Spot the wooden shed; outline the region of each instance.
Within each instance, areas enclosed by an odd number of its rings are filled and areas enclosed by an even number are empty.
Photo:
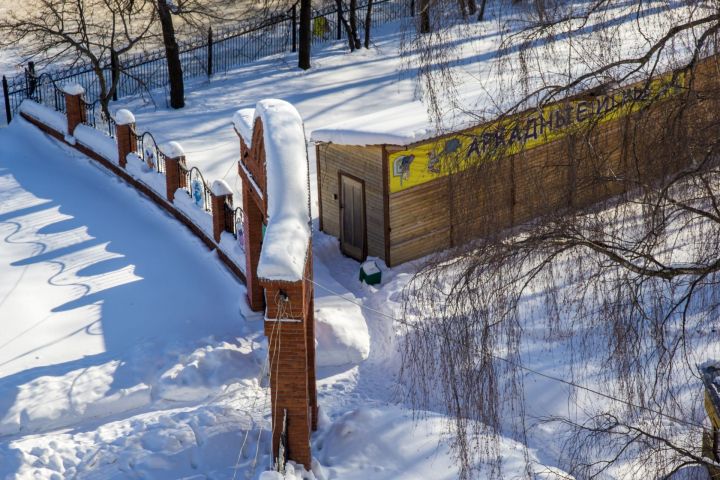
[[[672,72],[641,83],[618,88],[595,89],[562,101],[478,125],[459,119],[457,128],[439,132],[428,119],[425,106],[418,102],[362,117],[311,132],[316,148],[320,229],[338,238],[342,252],[361,261],[372,255],[392,266],[467,242],[473,238],[496,233],[559,209],[584,207],[625,191],[632,175],[635,180],[661,176],[683,167],[689,156],[672,154],[673,148],[654,158],[639,161],[627,152],[624,136],[629,122],[636,128],[644,129],[639,141],[657,147],[658,143],[674,147],[671,135],[673,108],[688,91],[688,72]],[[699,63],[691,89],[717,88],[715,57]],[[707,112],[708,106],[701,103],[694,107]],[[690,130],[690,124],[679,126]]]

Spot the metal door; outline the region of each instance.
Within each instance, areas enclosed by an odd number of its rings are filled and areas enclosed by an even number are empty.
[[[341,249],[345,254],[358,260],[364,260],[365,254],[366,223],[365,220],[365,200],[364,183],[357,179],[341,174],[340,175],[340,233]]]

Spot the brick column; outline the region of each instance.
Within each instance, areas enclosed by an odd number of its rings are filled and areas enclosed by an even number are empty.
[[[166,197],[171,204],[174,200],[175,191],[185,183],[181,171],[181,166],[185,169],[185,158],[183,148],[176,142],[169,142],[160,147],[165,157],[166,191]]]
[[[243,207],[244,219],[243,223],[244,239],[244,247],[246,262],[246,288],[249,306],[254,311],[262,311],[265,305],[265,300],[262,287],[257,275],[257,269],[259,261],[262,243],[263,215],[250,190],[251,187],[243,182]]]
[[[118,149],[118,160],[121,168],[125,168],[127,161],[127,155],[137,151],[137,139],[135,133],[135,118],[132,113],[127,110],[122,109],[117,111],[115,116],[116,130],[116,137]]]
[[[225,213],[225,206],[226,202],[232,203],[232,192],[227,183],[222,180],[216,180],[212,183],[211,190],[211,201],[213,225],[213,234],[216,244],[220,242],[222,233],[229,230],[230,225],[227,224],[227,217]]]
[[[307,307],[305,298],[307,292],[302,282],[262,282],[266,292],[267,307],[264,328],[268,340],[270,364],[269,363],[271,395],[273,456],[278,458],[281,435],[283,428],[283,419],[287,418],[286,430],[287,434],[287,458],[305,466],[308,471],[311,467],[312,456],[310,442],[313,409],[308,394],[310,390],[308,352],[314,345],[314,339],[308,337],[308,320],[305,315]]]
[[[84,88],[77,84],[70,84],[62,87],[65,97],[68,135],[72,136],[75,128],[86,120],[87,116],[86,110],[83,105]]]
[[[308,394],[311,413],[311,430],[316,431],[318,427],[318,410],[317,397],[316,374],[316,361],[314,323],[314,285],[311,281],[313,277],[312,242],[308,249],[308,256],[303,283],[303,288],[305,328],[307,347],[307,364]]]

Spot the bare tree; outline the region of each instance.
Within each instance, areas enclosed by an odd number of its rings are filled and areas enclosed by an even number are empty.
[[[111,59],[130,51],[148,36],[155,18],[152,3],[148,0],[129,1],[123,0],[76,0],[72,1],[50,0],[38,0],[23,10],[18,9],[0,21],[0,46],[22,45],[27,60],[46,65],[57,61],[70,65],[86,63],[91,66],[97,80],[100,101],[104,112],[108,115],[108,105],[117,87],[119,76],[114,74],[109,82],[104,76],[104,68],[111,63]]]
[[[502,37],[495,65],[501,87],[492,90],[490,105],[510,132],[532,112],[586,90],[591,97],[621,90],[628,85],[643,95],[629,101],[617,122],[593,121],[579,123],[555,144],[561,153],[533,163],[530,152],[498,141],[473,159],[443,159],[455,186],[452,208],[464,221],[453,224],[457,247],[427,263],[406,288],[402,376],[415,407],[443,409],[453,417],[451,427],[462,478],[471,478],[483,461],[495,477],[502,477],[495,440],[501,432],[528,442],[528,401],[524,393],[524,378],[533,376],[568,387],[582,412],[579,416],[546,419],[566,427],[567,441],[558,466],[580,478],[668,478],[682,471],[687,479],[705,474],[691,467],[715,464],[702,456],[703,412],[699,377],[695,368],[720,310],[720,119],[717,115],[720,92],[720,64],[716,59],[720,12],[718,4],[662,6],[651,14],[647,5],[600,0],[580,4],[568,2],[535,2],[530,5],[490,4],[510,10],[517,23],[497,23]],[[478,30],[464,30],[457,21],[415,40],[423,92],[441,128],[446,104],[461,105],[458,82],[468,80],[434,55],[435,51],[451,59],[447,41]],[[541,323],[548,342],[570,355],[573,365],[603,366],[591,374],[582,367],[554,377],[523,364],[528,322]],[[502,193],[484,187],[509,164],[526,180],[522,197],[507,189],[507,212],[484,211],[482,206]],[[630,23],[639,39],[630,49],[616,29]],[[676,93],[671,96],[655,81],[664,77]],[[566,188],[556,188],[551,176],[560,171]],[[590,377],[605,387],[600,391],[582,383]],[[478,121],[485,120],[493,110],[474,112]]]

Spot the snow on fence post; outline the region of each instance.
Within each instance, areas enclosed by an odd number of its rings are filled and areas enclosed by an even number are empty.
[[[213,232],[214,240],[219,243],[223,232],[228,231],[231,226],[227,224],[227,216],[225,213],[225,203],[232,203],[232,191],[226,182],[222,180],[215,180],[212,184],[210,189],[211,195],[211,199],[213,226]]]
[[[309,180],[306,147],[302,118],[293,106],[281,100],[262,100],[254,110],[247,109],[238,111],[233,118],[234,129],[240,138],[241,156],[238,166],[243,186],[243,199],[245,252],[248,263],[245,274],[248,297],[253,308],[260,306],[264,290],[265,315],[264,330],[269,345],[273,456],[278,463],[283,463],[282,452],[286,451],[290,459],[310,469],[312,458],[310,442],[311,430],[317,430],[317,401],[315,363],[314,303]],[[281,448],[281,437],[286,426],[286,444]]]
[[[135,124],[135,117],[129,110],[121,109],[116,112],[115,116],[117,145],[118,149],[118,158],[120,168],[126,168],[127,158],[128,154],[137,152],[137,141],[134,128]]]
[[[83,99],[85,91],[81,85],[77,84],[66,84],[61,89],[65,95],[67,122],[67,134],[72,136],[76,127],[86,121],[87,113],[83,105]]]
[[[173,203],[176,190],[182,186],[181,179],[182,175],[181,170],[181,166],[185,169],[185,156],[184,151],[179,143],[175,142],[169,142],[159,148],[165,157],[166,191],[166,197],[169,202]]]

